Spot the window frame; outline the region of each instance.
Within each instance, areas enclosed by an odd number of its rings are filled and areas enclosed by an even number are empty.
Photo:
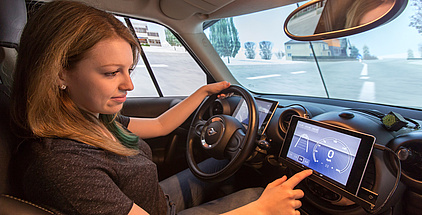
[[[159,25],[165,28],[171,32],[185,49],[196,63],[202,70],[205,74],[206,78],[206,83],[208,84],[216,82],[214,78],[208,69],[200,60],[195,54],[194,52],[187,44],[179,34],[172,29],[162,23],[158,23],[158,22],[145,19],[136,18],[129,16],[117,13],[113,13],[113,15],[123,18],[126,23],[126,25],[133,35],[136,37],[136,33],[132,23],[131,19],[147,22]],[[139,40],[138,42],[141,48],[141,51],[140,55],[142,60],[146,67],[148,73],[158,94],[159,97],[166,97],[162,92],[160,85],[157,80],[154,72]]]

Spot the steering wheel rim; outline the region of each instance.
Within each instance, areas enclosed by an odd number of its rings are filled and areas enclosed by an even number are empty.
[[[258,129],[258,121],[256,103],[254,98],[249,91],[242,87],[237,85],[231,85],[230,87],[217,94],[211,95],[203,102],[197,110],[190,126],[187,142],[187,163],[192,173],[201,180],[209,182],[220,182],[232,176],[243,164],[249,156],[256,145],[255,142]],[[199,168],[194,156],[194,144],[203,141],[203,136],[207,128],[206,123],[213,124],[216,118],[220,118],[216,120],[228,127],[227,130],[222,129],[223,133],[218,135],[229,135],[229,138],[220,138],[216,144],[221,144],[216,146],[220,148],[219,150],[226,151],[226,147],[233,138],[230,133],[226,134],[226,132],[241,132],[240,130],[232,131],[234,127],[240,126],[243,130],[245,128],[233,117],[226,115],[218,115],[212,116],[206,122],[203,118],[204,114],[208,111],[210,106],[217,98],[218,94],[228,94],[230,93],[234,93],[242,97],[246,103],[248,108],[248,127],[244,133],[244,136],[237,147],[236,152],[231,152],[232,156],[228,164],[221,169],[213,173],[206,173]],[[202,143],[203,150],[208,147],[213,149],[214,145],[213,146]],[[217,159],[222,159],[222,156],[215,155],[217,156],[211,156]],[[219,141],[222,139],[229,142],[225,143]],[[197,140],[200,137],[201,141]],[[199,130],[201,130],[200,134],[199,136]]]

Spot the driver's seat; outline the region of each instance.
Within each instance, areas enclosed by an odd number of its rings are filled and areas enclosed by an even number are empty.
[[[12,149],[16,146],[17,139],[12,133],[10,127],[10,91],[12,83],[12,75],[16,60],[18,43],[20,38],[21,33],[26,23],[27,18],[26,5],[24,0],[1,0],[0,3],[0,112],[1,116],[0,125],[0,209],[0,215],[36,215],[55,214],[48,210],[24,200],[14,197],[15,193],[11,185],[10,174],[13,168],[9,166],[12,154]]]

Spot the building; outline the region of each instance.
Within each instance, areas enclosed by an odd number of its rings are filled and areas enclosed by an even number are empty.
[[[312,43],[315,55],[319,57],[323,57],[327,59],[334,59],[347,57],[347,39],[330,39],[332,40],[314,41]],[[304,41],[300,41],[290,40],[284,44],[285,46],[286,60],[305,60],[313,57],[313,53],[312,51],[310,42]]]
[[[140,41],[141,45],[152,46],[161,46],[161,41],[158,32],[152,32],[148,30],[148,27],[146,23],[140,22],[134,22],[133,25],[135,31],[138,39]]]

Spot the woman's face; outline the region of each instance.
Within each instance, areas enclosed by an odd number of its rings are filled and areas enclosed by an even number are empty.
[[[381,17],[387,12],[390,10],[394,3],[394,1],[388,0],[386,0],[380,5],[373,9],[369,11],[365,14],[363,15],[359,22],[359,25],[362,25],[373,21]]]
[[[67,86],[67,91],[70,97],[78,107],[95,115],[102,114],[113,114],[120,111],[126,98],[127,92],[133,90],[133,84],[130,76],[129,71],[133,63],[132,49],[129,43],[119,37],[115,37],[100,41],[87,52],[82,60],[77,63],[72,69],[64,71],[61,81]]]

